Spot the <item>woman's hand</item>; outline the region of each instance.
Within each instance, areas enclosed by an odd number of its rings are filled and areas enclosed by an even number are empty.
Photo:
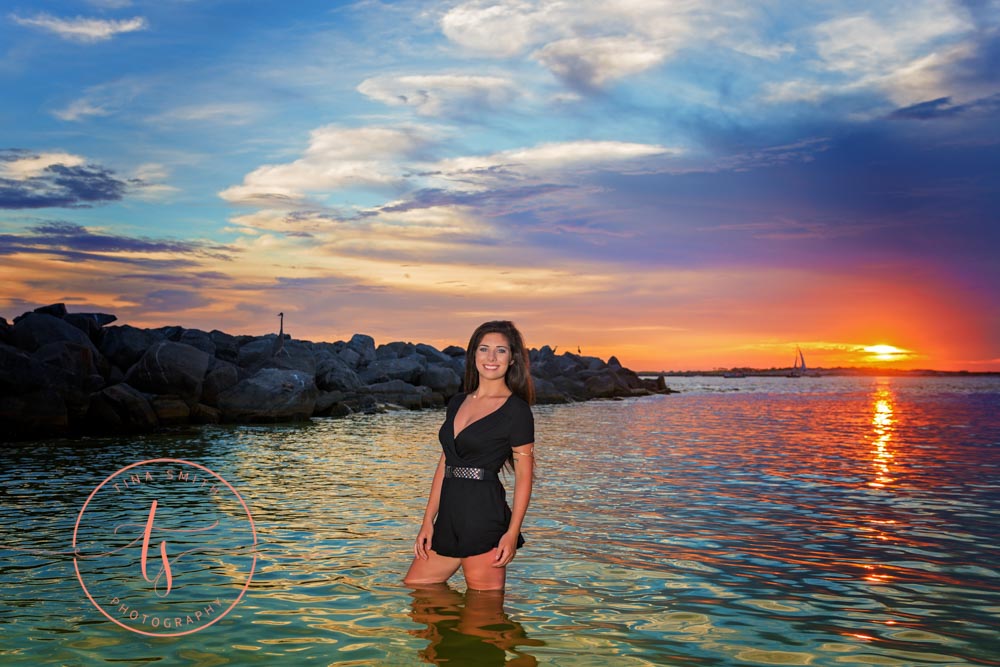
[[[430,547],[433,534],[433,525],[424,523],[421,527],[416,538],[414,546],[414,552],[416,557],[425,560],[429,558],[427,551]]]
[[[495,562],[491,567],[505,567],[508,563],[512,561],[516,554],[517,548],[517,542],[518,534],[507,532],[500,539],[496,551]]]

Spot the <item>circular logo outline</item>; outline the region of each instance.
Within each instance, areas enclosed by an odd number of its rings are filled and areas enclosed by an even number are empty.
[[[187,460],[170,458],[157,458],[137,462],[122,468],[106,478],[91,492],[80,511],[75,522],[72,545],[74,556],[73,560],[76,576],[90,602],[107,618],[118,625],[130,631],[147,636],[156,637],[174,637],[186,635],[205,629],[223,618],[237,605],[247,592],[256,568],[258,539],[255,523],[249,508],[243,498],[231,484],[218,474],[205,466]],[[191,466],[209,474],[218,480],[233,493],[245,512],[253,535],[253,557],[248,577],[239,594],[229,606],[217,616],[205,624],[193,629],[168,633],[150,632],[129,626],[114,617],[97,602],[87,588],[80,570],[77,555],[77,541],[80,524],[90,502],[99,491],[112,480],[131,469],[153,463],[175,463]]]

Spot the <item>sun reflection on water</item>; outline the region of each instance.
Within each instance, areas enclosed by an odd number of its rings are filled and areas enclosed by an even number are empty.
[[[893,439],[896,429],[897,422],[895,404],[895,398],[888,384],[879,384],[876,388],[872,404],[873,413],[871,422],[873,429],[872,465],[875,470],[875,475],[869,486],[883,488],[896,481],[891,474],[891,465],[894,460],[894,455],[890,447],[890,443]]]

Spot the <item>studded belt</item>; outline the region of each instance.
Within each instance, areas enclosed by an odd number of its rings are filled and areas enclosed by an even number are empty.
[[[493,480],[498,479],[497,473],[482,468],[466,467],[461,467],[446,465],[444,475],[445,477],[478,480]]]

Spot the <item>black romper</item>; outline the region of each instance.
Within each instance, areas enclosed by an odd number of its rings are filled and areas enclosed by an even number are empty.
[[[451,557],[467,557],[485,553],[498,546],[499,540],[509,527],[511,510],[506,501],[504,488],[498,479],[481,480],[447,477],[442,482],[440,501],[431,544],[433,551]],[[456,439],[454,435],[454,418],[467,394],[459,392],[448,404],[446,418],[439,432],[439,439],[445,455],[445,464],[450,466],[483,468],[498,473],[514,447],[534,443],[534,422],[530,406],[518,396],[512,394],[499,409],[467,425]],[[524,543],[524,538],[519,534],[517,544],[519,549]]]

